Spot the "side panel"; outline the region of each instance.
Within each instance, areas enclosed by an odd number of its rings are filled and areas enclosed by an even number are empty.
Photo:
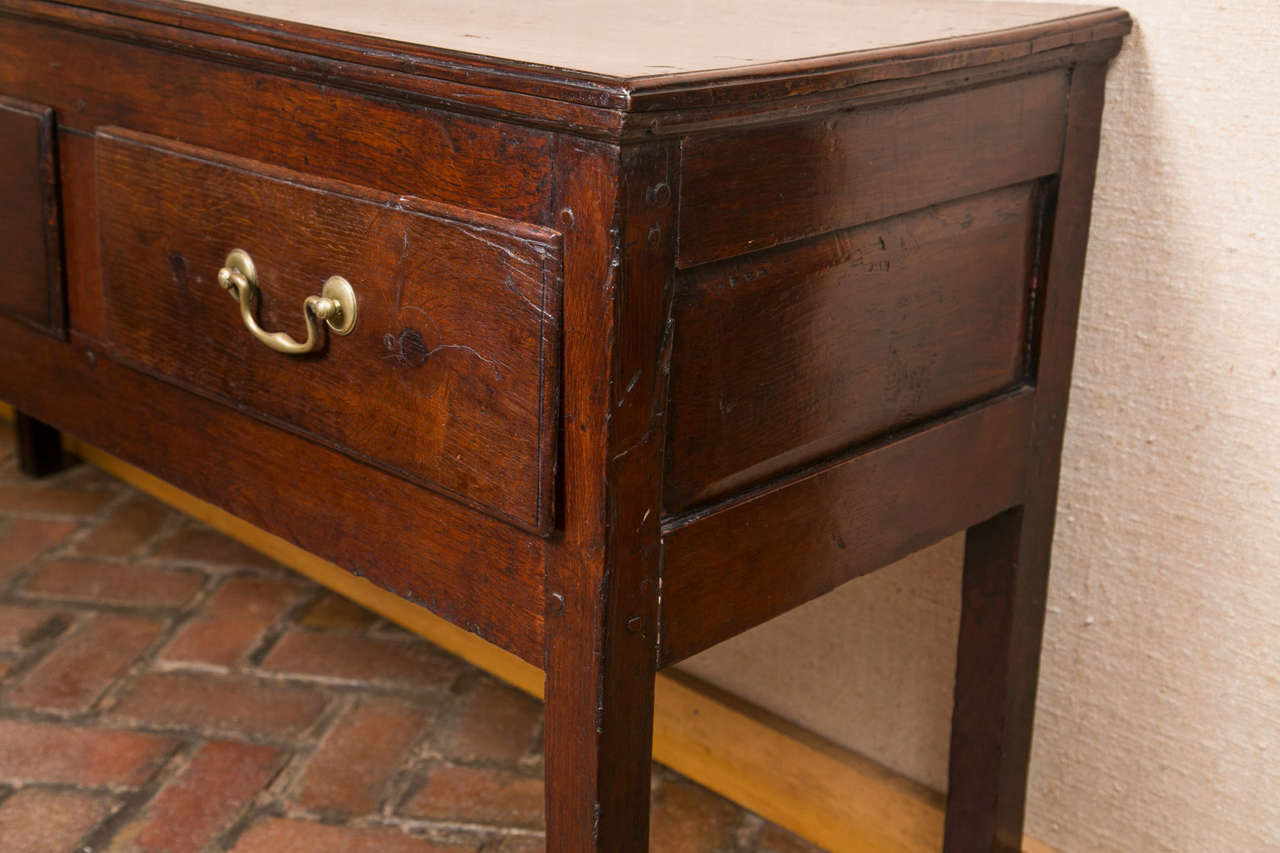
[[[683,273],[677,294],[664,508],[670,514],[713,500],[889,431],[916,424],[1012,387],[1026,378],[1029,321],[1042,193],[1038,182],[1021,184]]]
[[[1059,166],[1066,113],[1067,75],[1064,69],[928,98],[853,109],[822,120],[690,138],[683,145],[679,266],[688,267],[872,221],[942,202],[1056,173]]]
[[[663,666],[675,663],[863,575],[988,518],[1022,500],[1026,475],[1026,451],[1034,401],[1033,391],[1022,389],[978,408],[761,491],[667,530],[664,539],[663,612],[660,661]]]

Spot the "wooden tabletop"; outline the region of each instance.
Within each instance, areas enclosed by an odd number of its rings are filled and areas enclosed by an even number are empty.
[[[607,0],[465,0],[219,0],[215,3],[153,0],[0,0],[0,12],[224,61],[234,61],[474,113],[505,117],[606,139],[655,138],[733,123],[809,113],[834,103],[904,96],[937,85],[970,84],[1113,54],[1132,23],[1119,7],[959,0],[654,0],[644,4]]]
[[[628,79],[744,68],[998,33],[1009,33],[1059,22],[1070,28],[1073,19],[1107,10],[1101,6],[959,0],[787,0],[651,0],[642,4],[617,0],[541,0],[529,3],[491,0],[220,0],[211,7],[409,44],[474,54],[600,76]]]

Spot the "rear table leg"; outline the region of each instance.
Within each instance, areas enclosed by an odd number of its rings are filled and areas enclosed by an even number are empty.
[[[1051,547],[1062,445],[1102,112],[1105,63],[1084,63],[1072,69],[1067,131],[1056,207],[1047,245],[1047,262],[1040,290],[1039,340],[1035,369],[1036,404],[1024,503],[969,529],[966,546],[944,849],[952,853],[1020,850]]]
[[[961,622],[952,731],[944,850],[950,853],[1021,850],[1025,793],[1033,727],[1053,518],[1051,509],[1034,513],[1029,507],[1016,507],[970,529],[966,541]]]
[[[45,477],[63,470],[64,460],[59,431],[45,423],[21,412],[15,412],[15,422],[16,454],[20,470],[29,477]]]

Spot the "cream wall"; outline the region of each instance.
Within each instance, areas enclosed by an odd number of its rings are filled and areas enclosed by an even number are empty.
[[[1063,851],[1255,851],[1280,849],[1280,1],[1230,0],[1215,3],[1131,0],[1137,27],[1111,72],[1066,445],[1029,795],[1028,832]],[[688,670],[940,789],[943,785],[962,544],[958,538],[842,589],[687,663]]]

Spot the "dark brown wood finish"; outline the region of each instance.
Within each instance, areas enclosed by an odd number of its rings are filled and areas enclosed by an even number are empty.
[[[43,424],[43,448],[61,428],[457,623],[546,670],[547,849],[556,853],[638,853],[645,850],[655,671],[966,526],[968,541],[946,845],[950,851],[1014,849],[1019,837],[1054,499],[1105,67],[1129,21],[1114,8],[959,38],[739,68],[623,78],[392,42],[168,0],[0,0],[0,93],[21,100],[20,133],[39,128],[43,187],[61,189],[68,340],[0,311],[0,396]],[[252,339],[214,277],[231,247],[249,249],[260,271],[262,325],[299,335],[301,303],[332,273],[349,277],[362,301],[358,331],[305,358],[279,356]],[[25,297],[62,286],[29,263],[13,281]],[[19,171],[24,189],[4,191],[29,211],[31,170]]]
[[[1083,64],[1074,69],[1071,84],[1071,106],[1053,229],[1047,252],[1035,373],[1036,389],[1024,505],[970,530],[966,549],[961,620],[951,744],[945,849],[951,853],[975,850],[1021,851],[1027,769],[1029,760],[1062,446],[1104,100],[1105,64]]]
[[[548,229],[404,196],[380,193],[148,136],[109,130],[98,133],[96,169],[108,341],[113,356],[127,363],[468,503],[540,534],[550,530],[558,425],[560,278],[560,234]],[[249,252],[258,271],[258,322],[269,331],[281,330],[303,340],[302,305],[333,274],[350,280],[358,300],[357,324],[349,336],[328,335],[325,349],[305,359],[274,352],[248,334],[237,303],[216,282],[225,257],[235,247]]]
[[[673,664],[822,594],[851,579],[884,566],[1018,503],[1023,493],[1026,437],[1032,411],[1033,393],[1025,389],[965,413],[758,491],[744,498],[673,523],[665,536],[661,664]]]
[[[64,465],[64,457],[60,433],[54,428],[19,411],[15,413],[14,423],[15,451],[20,471],[27,476],[36,478],[48,476],[62,469]]]
[[[340,76],[378,94],[444,105],[463,112],[500,116],[592,136],[620,139],[639,139],[689,130],[691,121],[706,127],[726,120],[735,123],[846,100],[850,92],[890,82],[899,92],[909,88],[898,83],[958,71],[980,78],[986,70],[1002,69],[997,76],[1015,75],[1040,66],[1036,58],[1049,54],[1049,65],[1066,65],[1103,44],[1098,56],[1112,56],[1131,25],[1128,14],[1117,8],[1096,9],[1030,25],[954,38],[767,64],[678,74],[658,73],[627,79],[387,41],[176,0],[79,0],[72,6],[37,0],[2,0],[0,10],[8,14],[161,46],[182,45],[184,52],[227,58],[275,72],[321,80]]]
[[[1038,185],[1023,184],[698,269],[682,274],[677,294],[664,507],[669,515],[732,493],[885,432],[950,411],[1015,385],[1025,377],[1031,288],[1043,200]]]
[[[323,83],[337,78],[374,96],[444,107],[466,114],[517,120],[530,125],[572,130],[587,135],[612,138],[620,134],[629,97],[622,81],[586,75],[567,75],[556,68],[544,74],[524,64],[502,70],[493,58],[448,56],[429,49],[311,27],[172,0],[151,1],[107,0],[70,5],[38,0],[2,0],[0,13],[165,49],[180,47],[183,54],[218,60],[233,59],[237,65],[257,68],[273,76],[296,77]]]
[[[647,851],[654,678],[657,665],[659,580],[661,555],[659,502],[672,291],[674,282],[674,145],[658,144],[619,150],[572,142],[557,158],[564,165],[557,205],[566,223],[566,321],[567,361],[598,367],[569,377],[566,384],[567,545],[573,558],[549,562],[547,582],[547,721],[548,849],[567,853]]]
[[[237,515],[418,604],[533,663],[543,663],[542,539],[342,454],[117,363],[93,342],[74,339],[71,347],[0,316],[0,399]]]
[[[683,145],[680,265],[686,267],[877,220],[930,205],[1052,174],[1059,164],[1066,99],[1067,74],[1057,71],[925,99],[853,110],[819,121],[691,138]]]
[[[92,136],[63,130],[58,136],[60,178],[63,186],[75,190],[63,193],[61,201],[65,239],[64,256],[68,305],[75,310],[69,322],[78,337],[99,342],[106,341],[105,310],[101,285],[96,194],[94,175],[94,141]]]
[[[0,92],[16,93],[56,108],[59,128],[92,133],[101,126],[118,126],[383,191],[413,195],[524,221],[541,222],[545,214],[551,138],[547,132],[433,110],[405,102],[370,97],[354,87],[261,73],[252,62],[242,67],[188,52],[142,46],[3,16],[10,0],[0,0]]]
[[[703,97],[679,108],[652,112],[628,112],[619,134],[621,139],[652,139],[767,126],[806,121],[847,110],[852,102],[863,108],[918,99],[1063,69],[1081,62],[1108,62],[1117,52],[1122,41],[1117,37],[1099,41],[1087,41],[1003,59],[991,58],[997,55],[1008,57],[1008,50],[991,51],[983,50],[955,57],[958,65],[939,64],[936,57],[899,66],[889,63],[879,68],[860,67],[848,78],[856,81],[847,88],[815,87],[811,92],[805,84],[815,75],[799,71],[789,77],[780,75],[764,88],[763,100],[737,100],[731,91],[722,92],[724,101]],[[641,97],[639,103],[656,105]]]
[[[65,295],[63,285],[61,227],[58,196],[54,112],[49,107],[0,96],[0,215],[0,312],[59,337],[65,335]]]

